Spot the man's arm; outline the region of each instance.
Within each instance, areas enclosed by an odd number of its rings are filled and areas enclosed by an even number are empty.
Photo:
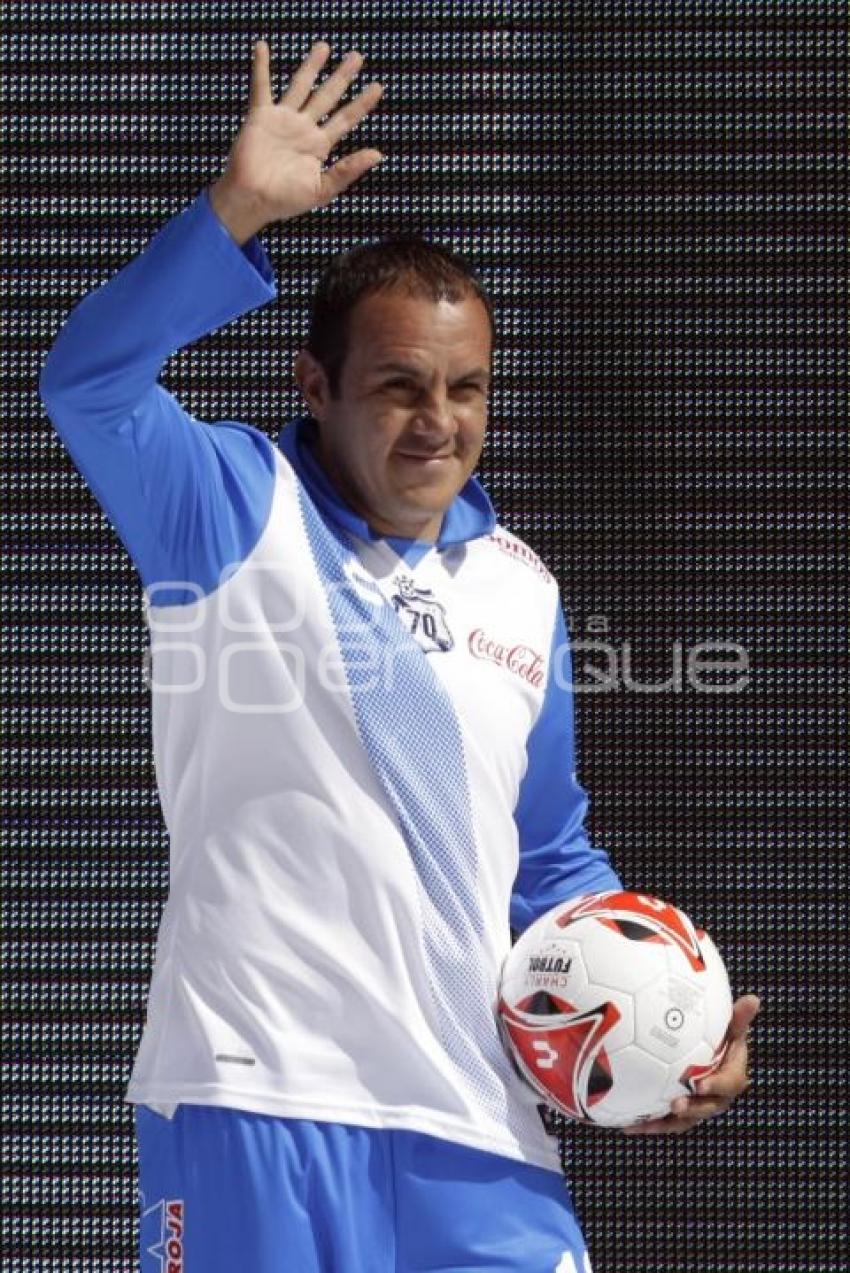
[[[527,743],[527,766],[515,812],[519,836],[519,869],[512,896],[510,920],[512,928],[518,933],[553,906],[580,894],[624,887],[603,850],[592,847],[583,826],[589,799],[577,779],[575,761],[571,659],[564,616],[558,605],[554,626],[546,694],[541,710]]]
[[[77,305],[64,324],[43,367],[39,382],[41,398],[57,433],[132,557],[144,585],[179,579],[209,592],[227,560],[241,560],[256,540],[266,516],[273,480],[269,440],[249,426],[235,423],[212,428],[193,418],[157,380],[162,365],[175,351],[277,295],[270,264],[257,239],[243,251],[213,214],[205,190],[188,208],[165,224],[136,258]],[[191,600],[181,590],[157,592],[156,604]],[[231,494],[235,488],[245,493],[240,507],[235,507]]]
[[[38,381],[42,399],[58,434],[130,552],[145,584],[180,579],[205,592],[214,587],[222,566],[246,556],[266,520],[273,482],[272,444],[256,428],[229,421],[212,430],[191,417],[156,380],[163,364],[176,350],[276,296],[273,271],[255,234],[272,220],[289,218],[328,202],[377,161],[378,151],[360,151],[321,171],[330,149],[375,105],[381,88],[374,85],[319,126],[317,120],[330,112],[361,67],[360,55],[350,55],[311,98],[310,88],[329,51],[317,44],[296,72],[280,104],[271,104],[267,45],[261,41],[255,48],[250,111],[234,143],[224,176],[156,234],[142,253],[74,308],[50,351]],[[191,599],[193,594],[167,590],[156,595],[157,604]]]
[[[515,814],[520,836],[520,865],[511,904],[511,928],[520,931],[551,907],[581,893],[624,888],[604,852],[591,847],[583,826],[588,798],[577,781],[575,771],[570,655],[565,621],[559,606],[549,666],[549,683],[543,707],[527,744],[528,765]],[[722,1066],[698,1084],[698,1095],[679,1098],[668,1116],[623,1129],[627,1135],[679,1134],[724,1111],[749,1086],[747,1036],[760,1004],[757,996],[745,994],[736,1001],[728,1034],[729,1047]]]

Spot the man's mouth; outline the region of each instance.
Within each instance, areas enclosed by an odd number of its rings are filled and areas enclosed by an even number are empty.
[[[395,454],[402,459],[423,462],[430,462],[443,461],[453,457],[454,452],[435,453],[431,452],[423,453],[403,451],[396,451]]]

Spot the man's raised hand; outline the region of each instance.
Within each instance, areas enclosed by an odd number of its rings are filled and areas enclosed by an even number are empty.
[[[383,156],[376,149],[360,149],[324,168],[331,150],[374,108],[384,91],[380,83],[372,82],[346,106],[334,109],[363,66],[363,57],[351,50],[319,88],[315,81],[331,52],[326,41],[316,43],[298,67],[277,103],[272,99],[269,44],[261,39],[254,47],[248,113],[232,145],[224,175],[209,188],[213,208],[237,240],[244,242],[265,225],[322,207],[380,162]]]

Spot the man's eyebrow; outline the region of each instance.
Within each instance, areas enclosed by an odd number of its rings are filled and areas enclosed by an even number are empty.
[[[373,370],[374,374],[384,374],[389,372],[398,373],[409,376],[415,379],[421,378],[421,369],[415,365],[398,362],[390,361],[377,365]],[[491,379],[489,369],[482,368],[474,368],[458,377],[455,383],[464,382],[468,380],[478,380],[486,383]]]

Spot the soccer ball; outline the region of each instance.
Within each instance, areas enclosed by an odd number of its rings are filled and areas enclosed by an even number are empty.
[[[733,998],[724,964],[712,940],[677,907],[655,897],[623,890],[586,895],[558,905],[533,923],[520,937],[503,965],[497,1014],[504,1042],[518,1070],[549,1106],[573,1119],[600,1126],[617,1127],[668,1114],[673,1099],[694,1093],[696,1082],[716,1069],[724,1058]]]

